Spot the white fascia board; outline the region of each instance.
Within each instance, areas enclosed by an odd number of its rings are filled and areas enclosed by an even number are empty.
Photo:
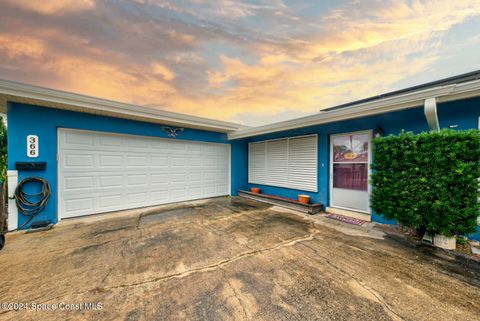
[[[4,80],[0,80],[0,96],[4,96],[4,100],[15,101],[16,97],[38,102],[42,107],[47,103],[57,104],[56,108],[62,108],[57,106],[66,106],[79,107],[86,112],[95,113],[105,112],[121,118],[124,116],[135,117],[154,121],[152,122],[168,124],[172,123],[187,127],[197,128],[209,130],[214,130],[222,132],[228,132],[247,127],[238,124],[172,112],[130,104],[78,94],[72,93]],[[5,109],[4,105],[1,109]]]
[[[480,96],[480,80],[476,80],[471,82],[460,84],[456,84],[426,89],[400,95],[385,98],[358,104],[335,110],[322,112],[309,116],[267,125],[235,131],[228,134],[230,140],[243,138],[265,134],[321,124],[373,115],[402,110],[404,109],[423,106],[425,99],[436,97],[438,103]]]

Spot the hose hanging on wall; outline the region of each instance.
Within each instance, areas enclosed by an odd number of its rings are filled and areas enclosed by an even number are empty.
[[[15,190],[14,196],[18,210],[23,214],[29,218],[20,228],[22,228],[32,221],[34,217],[44,210],[48,203],[49,199],[51,195],[51,190],[48,181],[42,178],[38,177],[30,177],[20,181]],[[30,183],[39,183],[41,186],[41,190],[39,193],[29,194],[25,192],[25,186]]]

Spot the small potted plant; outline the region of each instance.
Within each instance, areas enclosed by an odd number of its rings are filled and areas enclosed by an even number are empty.
[[[260,194],[261,193],[261,189],[257,187],[252,187],[251,190],[252,193]]]
[[[308,195],[301,194],[299,195],[298,196],[298,201],[301,203],[305,204],[309,204],[310,202],[310,196]]]

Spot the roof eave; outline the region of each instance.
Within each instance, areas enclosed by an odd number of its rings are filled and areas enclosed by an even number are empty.
[[[358,104],[335,110],[323,112],[308,116],[278,123],[235,131],[228,134],[229,140],[244,138],[271,133],[305,127],[329,123],[337,121],[345,120],[396,111],[421,106],[427,98],[437,98],[437,102],[443,102],[480,96],[480,80],[469,82],[436,87],[368,102]]]
[[[40,87],[4,80],[0,80],[0,112],[7,113],[7,102],[14,102],[31,104],[45,107],[75,111],[86,113],[150,122],[169,125],[221,132],[227,133],[247,127],[238,124],[182,114],[151,108],[83,95]]]

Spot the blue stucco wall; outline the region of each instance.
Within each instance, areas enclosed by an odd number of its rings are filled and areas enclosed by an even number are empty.
[[[297,198],[298,193],[310,195],[313,202],[320,203],[329,206],[329,143],[330,135],[344,133],[374,129],[379,125],[384,131],[386,135],[399,133],[402,129],[418,132],[428,130],[428,125],[425,118],[423,108],[421,107],[402,111],[378,115],[369,117],[365,117],[349,120],[285,131],[252,137],[248,139],[248,142],[260,141],[264,140],[312,134],[318,134],[318,192],[312,192],[254,184],[248,184],[247,189],[256,186],[261,187],[264,193],[277,195],[290,198]]]
[[[169,138],[159,125],[135,121],[19,104],[10,103],[8,108],[9,162],[9,169],[14,169],[16,161],[32,161],[26,155],[25,144],[26,136],[30,134],[38,135],[40,140],[40,154],[36,161],[47,161],[46,171],[19,171],[19,179],[34,176],[45,177],[52,185],[52,195],[48,207],[33,221],[48,220],[57,223],[57,163],[56,159],[57,147],[57,128],[70,128]],[[318,164],[318,192],[314,193],[291,189],[260,185],[264,193],[294,198],[300,193],[310,195],[314,202],[329,205],[329,143],[330,135],[334,134],[373,129],[380,124],[386,135],[397,134],[403,130],[418,132],[429,130],[424,114],[423,106],[402,111],[366,117],[274,133],[238,140],[228,141],[226,134],[191,129],[187,129],[176,139],[224,143],[231,143],[231,185],[232,195],[236,195],[238,190],[245,190],[257,185],[248,184],[248,142],[318,133]],[[439,104],[438,112],[441,128],[447,128],[452,124],[458,129],[478,128],[478,118],[480,114],[480,98]],[[393,221],[385,221],[380,215],[372,214],[372,220],[383,223],[396,223]],[[27,218],[19,215],[19,227]],[[480,239],[480,229],[472,238]]]
[[[231,142],[231,196],[237,196],[239,190],[245,190],[248,185],[248,145],[247,140],[244,139],[240,140],[236,140]]]
[[[384,131],[384,135],[398,134],[403,130],[418,133],[429,129],[424,113],[423,105],[418,107],[401,111],[337,122],[262,135],[248,138],[246,143],[256,141],[312,134],[318,134],[318,192],[308,192],[299,190],[256,184],[244,184],[245,188],[260,187],[263,193],[296,199],[298,194],[309,194],[313,202],[329,206],[329,150],[329,143],[330,135],[358,131],[375,129],[378,124]],[[478,119],[480,115],[480,98],[438,104],[438,115],[441,128],[448,128],[451,124],[457,130],[478,128]],[[395,220],[386,220],[380,215],[373,213],[372,220],[383,224],[395,224]],[[480,227],[477,233],[470,237],[480,240]]]
[[[36,176],[46,178],[50,183],[52,190],[51,198],[46,209],[35,218],[31,223],[46,220],[57,223],[57,128],[69,128],[139,135],[169,138],[165,132],[161,129],[161,125],[149,123],[68,111],[21,104],[9,103],[8,110],[8,169],[14,170],[16,161],[47,161],[47,169],[43,171],[19,171],[19,181],[27,177]],[[229,143],[226,134],[192,129],[186,129],[175,139],[223,143]],[[28,158],[26,154],[26,138],[28,134],[39,135],[39,155],[36,159]],[[232,157],[232,168],[236,169],[246,165],[244,159]],[[19,214],[19,226],[23,225],[27,218]],[[234,143],[232,150],[236,152],[240,143]],[[232,185],[232,191],[237,189],[236,185]],[[232,180],[232,184],[238,180]]]

